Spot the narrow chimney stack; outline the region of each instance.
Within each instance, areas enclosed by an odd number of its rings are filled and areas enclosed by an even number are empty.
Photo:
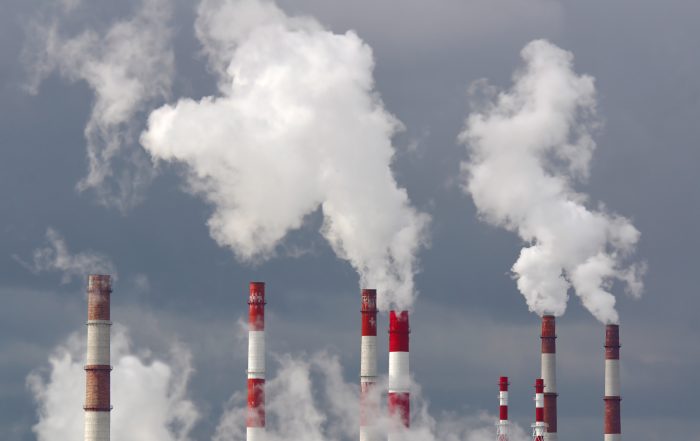
[[[535,397],[536,413],[535,424],[533,424],[533,441],[544,441],[546,432],[546,423],[544,419],[544,379],[536,379],[535,388]]]
[[[107,275],[98,275],[94,274],[88,276],[88,306],[87,337],[86,388],[84,434],[84,441],[110,441],[110,413],[111,409],[110,394],[110,375],[111,371],[110,356],[110,311],[111,277]]]
[[[265,398],[264,394],[265,376],[265,331],[264,324],[265,296],[265,284],[261,282],[251,282],[249,286],[249,336],[247,382],[248,394],[246,427],[247,425],[247,441],[265,441]]]
[[[621,399],[619,356],[620,352],[619,331],[619,325],[615,324],[610,324],[606,326],[605,348],[605,394],[604,401],[605,405],[604,438],[605,441],[621,441],[620,403]]]
[[[410,391],[409,356],[409,314],[407,310],[398,312],[391,310],[390,314],[389,335],[389,374],[388,407],[389,415],[400,423],[400,427],[406,428],[410,427]],[[400,430],[390,430],[389,440],[401,438],[399,436],[392,436],[401,431]]]
[[[557,398],[556,365],[556,323],[554,315],[545,315],[542,317],[541,340],[541,376],[544,382],[544,420],[547,425],[547,432],[545,436],[545,440],[550,441],[557,441]]]
[[[378,409],[378,405],[375,401],[373,391],[377,377],[377,324],[376,289],[363,289],[361,293],[361,313],[362,321],[360,383],[361,388],[360,403],[360,441],[373,441],[376,437],[372,420]]]
[[[497,425],[497,431],[498,441],[508,441],[509,426],[508,415],[508,385],[509,387],[508,377],[502,376],[499,381],[499,421]]]

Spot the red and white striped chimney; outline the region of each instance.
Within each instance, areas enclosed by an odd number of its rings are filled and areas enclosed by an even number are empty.
[[[621,399],[619,356],[620,351],[619,334],[619,325],[613,324],[606,325],[605,348],[605,395],[604,400],[605,404],[604,441],[621,441],[620,403]]]
[[[542,317],[541,338],[541,376],[544,382],[544,420],[547,425],[547,432],[545,436],[546,440],[557,441],[557,395],[556,372],[556,324],[554,315],[545,315]]]
[[[535,397],[536,413],[535,424],[532,425],[533,429],[533,441],[544,441],[546,430],[546,423],[544,419],[544,379],[536,379],[535,388]]]
[[[363,289],[361,293],[361,311],[362,323],[360,381],[361,379],[360,412],[360,441],[371,441],[376,439],[375,431],[373,427],[372,420],[378,409],[378,403],[374,402],[374,395],[372,392],[376,382],[377,374],[377,319],[376,290],[372,289]]]
[[[110,396],[110,374],[111,370],[110,357],[110,307],[111,279],[109,275],[88,275],[87,361],[85,367],[86,375],[86,390],[84,430],[84,441],[110,441],[110,413],[111,409]]]
[[[247,382],[248,393],[247,408],[247,441],[265,441],[265,399],[264,395],[265,375],[265,336],[264,323],[265,295],[265,284],[261,282],[250,282],[249,289],[249,336]]]
[[[501,376],[499,382],[499,421],[497,425],[497,431],[498,441],[508,441],[509,424],[508,417],[508,377]]]
[[[410,427],[410,391],[409,356],[409,315],[408,311],[395,312],[390,310],[389,337],[389,372],[388,405],[389,416],[397,420],[404,429]],[[401,431],[389,430],[389,440],[401,438],[394,435]]]

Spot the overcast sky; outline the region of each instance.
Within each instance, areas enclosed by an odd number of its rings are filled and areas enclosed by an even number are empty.
[[[524,428],[533,419],[532,385],[539,374],[539,318],[530,312],[509,271],[524,245],[518,235],[480,220],[472,198],[461,189],[460,163],[467,159],[467,149],[457,141],[471,109],[469,86],[484,77],[497,91],[511,88],[513,72],[524,66],[519,52],[532,40],[543,38],[574,55],[574,72],[595,77],[598,119],[589,178],[575,185],[593,208],[600,204],[629,219],[642,234],[633,258],[648,265],[643,296],[635,300],[615,284],[622,342],[622,428],[626,438],[644,441],[672,438],[699,439],[700,427],[693,404],[700,392],[694,377],[700,366],[697,272],[700,268],[700,192],[698,186],[700,123],[700,4],[691,1],[421,0],[403,1],[279,0],[278,4],[289,16],[308,15],[338,35],[351,30],[373,50],[375,92],[404,128],[391,139],[396,151],[390,169],[417,211],[430,215],[426,245],[417,249],[416,299],[411,319],[411,370],[436,419],[449,412],[465,420],[484,411],[495,414],[498,375],[511,376],[511,415]],[[50,355],[74,333],[84,339],[86,270],[115,271],[112,318],[128,330],[133,349],[146,365],[160,359],[178,369],[177,347],[190,354],[192,371],[185,390],[171,399],[192,402],[198,416],[189,433],[190,440],[212,440],[232,394],[244,390],[246,354],[239,321],[245,319],[248,281],[267,281],[268,351],[302,357],[324,350],[338,357],[347,383],[359,381],[359,278],[351,263],[338,258],[321,233],[323,214],[317,209],[279,243],[269,260],[243,261],[211,237],[207,221],[218,207],[188,186],[184,164],[161,161],[154,166],[138,139],[152,110],[169,103],[219,94],[217,73],[195,32],[196,2],[165,0],[156,2],[173,9],[141,27],[166,28],[163,47],[148,40],[153,52],[142,60],[140,74],[149,80],[126,124],[117,129],[132,135],[111,165],[131,194],[128,203],[104,204],[104,195],[92,188],[77,189],[89,172],[86,132],[96,100],[92,89],[68,63],[51,70],[29,91],[36,70],[37,26],[59,17],[62,32],[71,37],[91,28],[98,37],[116,21],[132,18],[142,2],[57,2],[53,8],[38,0],[4,0],[0,17],[0,296],[0,439],[11,441],[38,439],[33,426],[39,422],[36,377],[50,383]],[[602,438],[604,328],[572,293],[566,313],[558,320],[559,434],[570,441]],[[379,372],[387,371],[387,314],[380,315]],[[282,364],[271,361],[268,377],[274,377]],[[82,412],[82,401],[64,403]],[[97,54],[105,48],[88,47]]]

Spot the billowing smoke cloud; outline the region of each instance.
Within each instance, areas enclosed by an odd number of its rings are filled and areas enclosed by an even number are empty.
[[[345,382],[338,358],[325,352],[319,352],[307,357],[295,357],[284,355],[274,357],[278,367],[276,375],[266,382],[266,433],[268,441],[335,441],[357,439],[359,431],[359,384]],[[495,417],[484,414],[469,416],[449,414],[436,419],[428,414],[428,404],[423,398],[417,385],[413,385],[411,399],[413,412],[410,430],[403,439],[410,441],[491,441],[495,432]],[[238,393],[232,397],[216,431],[213,441],[243,441],[247,438],[244,424],[246,412],[246,394]],[[386,416],[386,408],[375,417],[376,429],[385,436],[387,429],[391,423]],[[528,439],[523,429],[514,423],[510,440],[515,441],[524,441]],[[386,390],[386,384],[378,384],[375,390],[377,396],[373,398],[379,401],[382,390]]]
[[[573,190],[574,181],[587,179],[590,161],[596,145],[591,134],[596,127],[596,105],[594,79],[587,75],[577,75],[572,68],[573,55],[544,40],[535,40],[520,52],[525,64],[514,76],[512,88],[489,99],[486,105],[470,114],[459,139],[467,146],[470,157],[462,166],[466,183],[464,189],[471,195],[481,216],[488,222],[515,232],[527,243],[512,269],[530,310],[540,313],[564,314],[571,286],[586,308],[601,321],[607,323],[618,321],[614,297],[610,291],[614,280],[622,281],[633,296],[641,295],[644,265],[623,265],[641,235],[628,219],[608,212],[602,204],[592,210],[586,196]]]
[[[153,158],[185,164],[189,187],[213,205],[214,211],[208,223],[212,237],[221,245],[230,247],[241,261],[254,261],[269,258],[286,234],[302,225],[306,217],[320,209],[324,218],[322,232],[338,256],[349,261],[361,276],[361,285],[375,287],[381,292],[380,306],[408,307],[414,298],[413,274],[416,270],[416,252],[424,242],[429,217],[413,209],[405,190],[398,187],[390,166],[394,154],[391,137],[402,125],[386,111],[374,88],[372,51],[355,33],[334,34],[309,17],[289,17],[272,2],[264,0],[203,0],[198,10],[197,33],[219,78],[219,95],[198,100],[184,99],[154,111],[141,141]]]
[[[109,274],[116,278],[117,274],[116,267],[108,257],[97,252],[89,251],[71,253],[63,236],[53,228],[49,227],[46,232],[47,246],[41,247],[34,250],[31,262],[27,262],[16,255],[12,257],[26,268],[36,274],[44,272],[60,272],[62,276],[62,283],[68,283],[75,277],[84,279],[89,274]]]
[[[174,67],[174,57],[169,45],[171,34],[168,24],[171,13],[170,0],[141,0],[133,16],[100,29],[87,30],[72,36],[68,30],[75,26],[74,17],[86,7],[75,0],[66,0],[44,7],[44,16],[31,23],[27,31],[28,41],[24,51],[25,61],[31,71],[27,89],[36,94],[42,81],[54,71],[72,82],[86,82],[94,94],[94,104],[84,132],[87,143],[88,173],[77,185],[78,190],[95,190],[100,203],[125,211],[140,201],[142,190],[151,180],[154,172],[148,157],[134,141],[139,128],[135,117],[156,99],[163,98],[169,93]]]
[[[187,382],[192,371],[189,352],[178,346],[173,346],[169,360],[156,359],[147,351],[133,351],[124,328],[117,325],[114,329],[112,344],[112,359],[114,367],[112,374],[112,401],[113,405],[111,431],[113,439],[140,441],[188,441],[191,429],[199,416],[195,406],[186,397]],[[80,404],[84,402],[85,385],[84,356],[86,349],[83,337],[76,333],[56,349],[49,359],[50,365],[48,376],[39,369],[28,376],[27,383],[38,404],[39,421],[33,428],[38,441],[82,440],[84,412]]]

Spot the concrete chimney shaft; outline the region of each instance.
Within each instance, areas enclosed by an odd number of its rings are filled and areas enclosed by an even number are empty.
[[[621,428],[620,411],[621,397],[619,357],[620,359],[619,325],[613,324],[606,325],[605,348],[605,394],[604,401],[605,405],[604,428],[604,441],[621,441]]]
[[[390,310],[389,337],[389,375],[388,408],[390,417],[395,418],[399,423],[399,427],[389,431],[389,440],[400,439],[401,427],[406,428],[410,427],[410,381],[409,358],[409,315],[408,311],[395,312]]]
[[[547,432],[545,435],[545,440],[550,441],[557,441],[557,397],[556,364],[556,323],[554,315],[545,315],[542,317],[541,338],[541,376],[544,382],[544,417],[547,424]]]
[[[264,393],[265,379],[265,322],[264,317],[265,303],[265,284],[261,282],[251,282],[249,286],[249,336],[247,382],[248,391],[246,428],[247,434],[247,441],[265,441],[265,397]]]
[[[376,428],[373,427],[373,418],[379,407],[372,392],[376,382],[377,376],[377,316],[376,289],[363,289],[361,293],[361,355],[360,378],[361,393],[360,398],[360,441],[373,441],[377,439]]]

